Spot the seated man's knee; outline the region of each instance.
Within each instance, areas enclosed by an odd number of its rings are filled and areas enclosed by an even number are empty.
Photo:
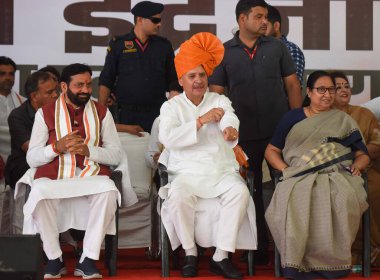
[[[238,184],[233,187],[234,193],[236,197],[241,203],[243,205],[248,205],[249,197],[250,199],[250,194],[248,189],[246,185],[244,184]]]
[[[192,203],[196,204],[196,198],[195,196],[184,189],[182,188],[175,188],[177,189],[172,189],[170,192],[168,200],[171,206],[180,205]]]
[[[96,201],[103,203],[110,209],[114,209],[115,212],[117,208],[117,193],[113,191],[107,191],[105,192],[99,193],[94,196],[90,196],[91,204],[95,203],[94,205],[99,203]]]
[[[117,202],[118,196],[117,198],[117,193],[113,191],[107,191],[109,192],[105,192],[107,197],[107,205],[108,203],[109,207],[113,207],[115,211],[116,211],[116,210],[118,206]]]

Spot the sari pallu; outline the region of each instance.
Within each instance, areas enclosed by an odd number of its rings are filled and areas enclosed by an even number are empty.
[[[284,276],[292,279],[334,278],[343,277],[349,273],[351,266],[351,246],[355,238],[359,225],[361,216],[368,206],[366,202],[366,195],[361,177],[353,176],[340,166],[352,164],[352,160],[347,160],[333,164],[318,171],[300,176],[295,175],[350,153],[353,147],[366,151],[361,135],[354,121],[345,113],[335,110],[331,110],[306,119],[294,125],[287,136],[285,146],[282,152],[285,161],[290,166],[283,172],[283,181],[278,184],[266,213],[266,219],[276,245],[280,252]]]

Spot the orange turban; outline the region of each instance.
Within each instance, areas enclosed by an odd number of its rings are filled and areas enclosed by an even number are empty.
[[[219,65],[223,58],[224,54],[224,47],[220,40],[214,35],[210,33],[206,32],[202,32],[194,35],[188,40],[183,43],[180,47],[179,53],[175,56],[175,67],[177,72],[178,78],[181,78],[184,74],[198,66],[202,65],[208,77],[211,75],[215,67]]]

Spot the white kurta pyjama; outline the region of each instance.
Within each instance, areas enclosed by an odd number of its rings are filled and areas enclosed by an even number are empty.
[[[165,148],[167,159],[166,165],[169,173],[169,184],[160,190],[160,196],[166,199],[161,208],[162,219],[174,250],[180,243],[185,250],[193,247],[195,242],[204,248],[214,246],[224,250],[233,252],[237,249],[256,249],[256,232],[254,204],[250,196],[245,182],[239,174],[239,166],[235,158],[233,148],[238,141],[225,141],[223,135],[223,130],[230,126],[238,129],[239,121],[235,114],[230,101],[227,97],[216,93],[206,92],[202,101],[197,107],[183,94],[175,97],[164,103],[161,109],[159,129],[159,139]],[[214,108],[222,108],[225,112],[223,118],[217,123],[207,123],[197,130],[197,118]]]
[[[40,232],[44,250],[49,259],[55,259],[62,254],[59,245],[58,233],[71,228],[86,230],[83,246],[83,251],[85,255],[93,259],[99,259],[100,247],[106,233],[115,235],[115,212],[118,200],[120,205],[120,194],[112,180],[105,176],[91,176],[80,178],[71,178],[59,180],[51,180],[47,178],[39,178],[32,182],[30,195],[24,206],[24,223],[23,234],[30,234]],[[120,143],[111,114],[108,110],[102,122],[102,129],[100,133],[103,143],[102,147],[89,146],[90,155],[89,159],[101,164],[116,166],[120,161],[122,156]],[[57,155],[52,149],[51,145],[46,146],[48,138],[48,129],[43,118],[43,112],[40,108],[36,114],[27,156],[27,162],[32,168],[36,168],[52,161]],[[78,167],[75,174],[82,172]]]

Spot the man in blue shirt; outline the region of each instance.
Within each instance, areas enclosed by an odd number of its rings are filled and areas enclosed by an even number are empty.
[[[296,68],[296,73],[302,87],[303,80],[303,76],[305,65],[305,60],[304,55],[301,49],[294,43],[287,40],[286,36],[282,35],[281,30],[281,15],[277,8],[273,7],[275,6],[268,5],[268,22],[267,27],[266,36],[272,36],[276,38],[281,40],[287,47],[291,55]]]

